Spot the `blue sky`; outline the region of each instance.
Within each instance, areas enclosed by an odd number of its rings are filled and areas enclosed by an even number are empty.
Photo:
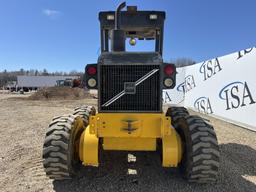
[[[96,63],[100,46],[99,31],[98,12],[101,10],[113,10],[122,1],[106,0],[96,0],[92,1],[76,0],[0,0],[0,71],[5,69],[9,70],[30,69],[46,69],[50,71],[68,71],[72,70],[83,71],[84,67],[87,63]],[[166,11],[167,16],[165,25],[164,52],[164,58],[166,61],[181,57],[186,57],[191,58],[199,62],[205,60],[230,53],[250,47],[255,46],[256,38],[256,0],[136,0],[127,0],[127,5],[137,5],[138,9],[149,10],[159,10]],[[139,42],[137,49],[143,47],[142,42]],[[144,48],[149,48],[148,42]]]

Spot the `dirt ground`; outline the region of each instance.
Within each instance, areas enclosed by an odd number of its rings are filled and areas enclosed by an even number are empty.
[[[104,153],[102,158],[104,161],[98,169],[94,168],[83,168],[77,177],[72,180],[62,181],[55,181],[48,179],[45,175],[42,164],[42,147],[46,129],[53,116],[71,113],[72,109],[83,104],[87,104],[96,105],[96,101],[92,99],[76,100],[68,100],[34,101],[21,99],[26,96],[15,96],[4,94],[0,94],[0,191],[21,192],[29,191],[62,192],[77,191],[75,192],[91,191],[184,191],[256,191],[256,133],[210,117],[210,122],[214,125],[219,141],[221,153],[221,164],[218,182],[215,184],[207,185],[189,184],[183,180],[177,169],[163,169],[161,165],[159,154],[153,152],[149,153],[129,153],[136,156],[136,162],[127,163],[127,157],[128,153],[122,152],[108,153]],[[132,173],[137,172],[137,174],[128,174],[128,172]]]

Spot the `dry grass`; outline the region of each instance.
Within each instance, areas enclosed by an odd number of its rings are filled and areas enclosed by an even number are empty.
[[[41,100],[58,99],[83,99],[89,96],[89,94],[83,89],[79,88],[61,87],[48,87],[50,88],[45,88],[41,89],[30,96],[28,99],[33,100]]]

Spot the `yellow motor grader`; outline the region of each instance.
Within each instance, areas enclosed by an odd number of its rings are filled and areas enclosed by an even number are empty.
[[[170,107],[165,114],[163,111],[162,94],[163,89],[174,89],[176,82],[176,70],[175,65],[163,62],[162,56],[165,12],[159,11],[138,11],[136,6],[127,6],[126,10],[122,10],[126,7],[125,1],[119,5],[116,11],[107,11],[99,13],[101,43],[101,53],[96,64],[88,64],[85,69],[85,82],[87,89],[98,89],[98,113],[93,106],[84,106],[76,108],[73,114],[61,116],[54,118],[47,129],[43,149],[43,163],[46,175],[55,180],[69,179],[76,175],[81,165],[88,166],[99,166],[99,149],[115,151],[155,151],[160,148],[163,167],[178,167],[185,178],[190,182],[206,183],[216,181],[219,167],[219,158],[220,154],[217,139],[213,127],[198,116],[191,116],[184,107]],[[132,46],[139,40],[151,40],[155,42],[155,50],[151,52],[127,52],[125,48],[127,38]]]

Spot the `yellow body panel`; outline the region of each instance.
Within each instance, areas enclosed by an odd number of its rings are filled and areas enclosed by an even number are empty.
[[[84,165],[89,166],[98,166],[99,162],[98,164],[98,137],[97,139],[96,135],[92,134],[89,133],[89,127],[88,125],[86,129],[83,133],[80,138],[79,152],[80,160],[82,161]]]
[[[94,116],[90,116],[90,133],[95,134],[99,137],[118,137],[116,138],[125,137],[130,137],[153,138],[161,138],[163,134],[170,134],[170,118],[158,113],[99,113]],[[130,132],[127,130],[129,121],[133,130]],[[164,129],[167,132],[163,133]]]
[[[165,135],[162,139],[162,166],[165,167],[177,167],[178,163],[181,161],[182,153],[182,149],[180,137],[174,128],[170,128],[171,132],[171,134],[169,135]]]
[[[89,125],[81,136],[80,141],[79,152],[80,158],[84,165],[89,165],[98,166],[98,143],[99,138],[103,138],[103,150],[114,150],[137,151],[156,151],[156,139],[162,139],[162,167],[176,167],[181,160],[182,153],[182,149],[180,137],[171,125],[171,119],[163,114],[161,113],[99,113],[94,116],[90,116]]]
[[[103,149],[106,150],[115,150],[134,151],[155,151],[156,149],[156,139],[152,138],[118,138],[114,137],[110,138],[111,137],[105,137],[107,138],[103,138]]]

